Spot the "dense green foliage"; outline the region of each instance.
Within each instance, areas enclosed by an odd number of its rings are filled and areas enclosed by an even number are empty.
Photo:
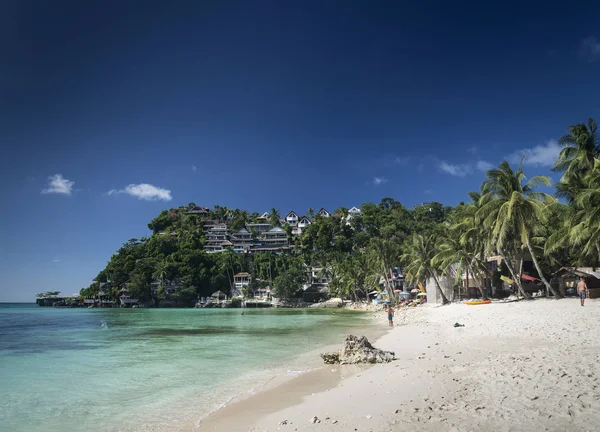
[[[393,198],[385,198],[379,204],[367,203],[361,205],[361,214],[350,217],[346,208],[338,208],[331,217],[322,217],[309,208],[306,214],[313,222],[298,235],[292,235],[291,227],[284,226],[292,243],[292,248],[282,253],[259,252],[239,255],[230,250],[220,253],[209,254],[204,251],[205,237],[203,221],[208,219],[226,223],[230,233],[258,220],[259,214],[216,206],[205,215],[189,213],[195,204],[163,211],[147,225],[154,232],[149,238],[131,239],[118,250],[90,287],[82,290],[82,295],[97,295],[101,283],[111,282],[103,288],[109,296],[116,296],[121,287],[126,286],[131,295],[144,300],[165,298],[165,281],[177,280],[182,288],[169,295],[186,303],[219,290],[230,294],[235,273],[242,271],[252,274],[253,285],[272,286],[276,297],[294,296],[307,278],[307,267],[319,266],[329,280],[330,295],[363,299],[368,291],[380,288],[380,280],[387,284],[391,268],[400,266],[409,282],[416,283],[432,279],[437,286],[441,275],[454,274],[457,284],[464,274],[481,288],[484,279],[498,281],[499,275],[488,270],[486,256],[500,255],[503,259],[502,273],[512,278],[521,294],[527,296],[519,277],[525,255],[532,256],[534,265],[533,275],[540,278],[548,292],[558,295],[549,282],[550,274],[563,265],[600,265],[600,141],[595,122],[590,119],[587,123],[569,127],[570,132],[559,140],[564,147],[553,169],[565,173],[556,186],[555,196],[540,192],[537,187],[549,185],[549,177],[538,176],[528,179],[521,165],[513,169],[506,161],[487,172],[480,191],[469,193],[471,201],[452,208],[435,202],[407,208]],[[281,225],[279,212],[272,208],[266,221],[275,226]],[[153,281],[160,281],[159,293],[153,293],[150,286]]]

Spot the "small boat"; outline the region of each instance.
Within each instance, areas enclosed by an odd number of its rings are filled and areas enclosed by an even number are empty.
[[[482,300],[472,301],[465,302],[466,305],[477,305],[490,304],[491,302],[491,300],[487,299],[486,300]]]

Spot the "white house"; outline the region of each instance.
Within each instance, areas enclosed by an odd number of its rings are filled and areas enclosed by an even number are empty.
[[[292,226],[296,226],[300,218],[296,212],[292,211],[291,210],[285,218],[284,218],[286,223]]]
[[[327,218],[331,216],[331,215],[325,208],[321,208],[316,214],[322,217],[326,217]]]
[[[257,218],[260,221],[268,221],[270,218],[270,214],[269,212],[265,212]]]
[[[295,228],[292,230],[292,234],[298,234],[298,235],[302,233],[302,230],[311,224],[311,222],[309,218],[305,216],[303,216],[298,222]]]
[[[360,209],[356,207],[352,207],[352,208],[348,210],[348,216],[355,217],[353,216],[357,216],[361,214],[361,210]]]
[[[240,296],[243,289],[247,289],[250,285],[251,279],[251,275],[246,272],[242,272],[234,275],[234,292],[231,294],[234,296]]]

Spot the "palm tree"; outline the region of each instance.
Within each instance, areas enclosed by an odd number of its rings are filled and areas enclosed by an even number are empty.
[[[597,128],[596,122],[590,117],[587,124],[582,123],[569,127],[570,133],[563,136],[559,139],[559,144],[564,147],[561,151],[555,165],[552,170],[561,172],[565,172],[564,177],[568,178],[573,174],[585,172],[593,167],[595,158],[600,158],[600,135]]]
[[[404,274],[408,281],[412,283],[426,282],[427,278],[432,278],[436,285],[437,290],[441,297],[444,305],[449,303],[440,285],[438,278],[438,268],[431,262],[436,253],[435,247],[436,237],[434,234],[423,235],[421,234],[414,234],[410,246],[406,252],[400,258],[401,262],[404,263]]]
[[[575,200],[575,205],[576,213],[572,221],[577,223],[572,225],[569,236],[573,244],[582,246],[581,252],[585,255],[589,255],[595,252],[598,254],[598,261],[600,264],[600,159],[595,159],[594,167],[584,176],[584,186],[579,192]]]
[[[367,248],[367,255],[372,276],[373,279],[377,278],[377,283],[382,276],[384,278],[386,290],[390,299],[393,297],[393,288],[390,283],[389,276],[391,269],[397,265],[398,263],[399,250],[398,243],[390,239],[376,238],[372,238]]]
[[[462,276],[466,273],[467,291],[469,287],[469,278],[470,274],[474,278],[479,278],[480,282],[479,289],[482,297],[484,297],[482,283],[484,279],[482,274],[485,270],[485,264],[477,253],[477,250],[461,241],[460,225],[455,225],[448,229],[445,237],[440,239],[437,253],[432,259],[432,264],[441,268],[444,272],[451,273],[455,273],[455,283],[462,284]]]
[[[270,212],[269,221],[271,225],[276,226],[280,226],[280,215],[276,208],[272,208]]]
[[[548,282],[542,272],[535,253],[531,244],[531,238],[535,225],[544,223],[548,220],[549,210],[549,205],[557,202],[551,195],[536,191],[537,187],[541,185],[549,186],[551,182],[547,176],[535,176],[528,180],[522,169],[522,160],[517,171],[513,171],[508,162],[503,161],[497,169],[489,170],[486,174],[486,179],[482,186],[483,195],[481,199],[483,203],[477,214],[478,219],[483,222],[484,227],[491,231],[491,240],[502,256],[507,250],[509,255],[513,252],[518,254],[521,248],[526,247],[530,254],[540,278],[549,292],[558,298],[559,294]],[[510,263],[505,259],[507,266],[519,288],[521,294],[526,296],[520,281],[521,271],[517,273]]]

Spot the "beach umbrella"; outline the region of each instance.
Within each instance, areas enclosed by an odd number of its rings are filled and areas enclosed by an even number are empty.
[[[400,295],[405,297],[410,296],[410,293],[406,291],[402,291],[400,294]]]
[[[400,293],[403,291],[401,290],[398,289],[394,290],[394,293]]]
[[[423,297],[428,295],[425,293],[420,293],[416,296],[419,297]]]
[[[419,290],[415,288],[416,289],[412,289],[411,292],[411,293],[415,294],[413,293],[417,293],[421,292]]]

